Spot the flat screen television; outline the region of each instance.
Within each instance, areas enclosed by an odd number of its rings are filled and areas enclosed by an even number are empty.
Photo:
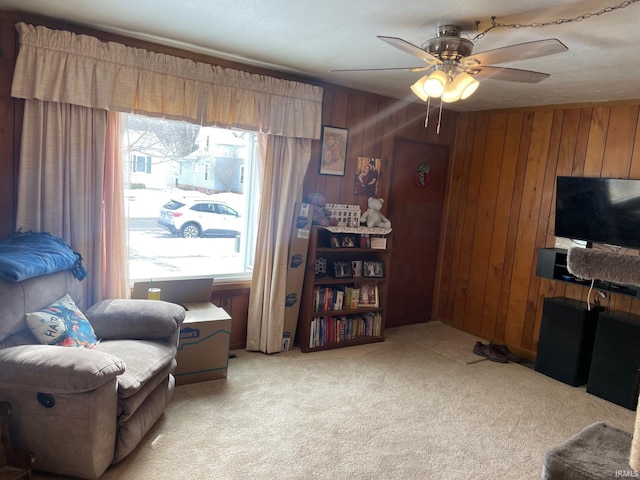
[[[555,235],[560,237],[632,248],[640,248],[640,180],[602,178],[557,176],[555,227]]]

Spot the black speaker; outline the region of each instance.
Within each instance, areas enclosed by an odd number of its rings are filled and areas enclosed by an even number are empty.
[[[640,317],[629,313],[613,311],[600,314],[594,343],[593,354],[587,386],[587,392],[595,395],[632,410],[637,409],[640,362]]]
[[[586,303],[563,297],[545,298],[544,303],[535,366],[535,370],[548,376],[573,386],[585,385],[588,379],[591,356],[599,313],[604,309],[598,306],[588,310]]]

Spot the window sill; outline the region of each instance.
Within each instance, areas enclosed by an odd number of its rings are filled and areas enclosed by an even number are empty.
[[[252,282],[251,278],[228,278],[214,279],[213,285],[212,292],[220,292],[233,290],[237,290],[250,289]]]

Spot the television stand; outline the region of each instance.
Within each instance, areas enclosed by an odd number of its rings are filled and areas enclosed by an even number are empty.
[[[568,271],[567,264],[567,250],[556,248],[542,248],[538,250],[536,274],[539,277],[571,283],[586,287],[590,287],[591,281],[577,278]],[[626,285],[600,280],[595,280],[594,285],[594,289],[635,297],[640,297],[640,287],[632,285]]]

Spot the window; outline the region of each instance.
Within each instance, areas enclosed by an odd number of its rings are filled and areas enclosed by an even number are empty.
[[[214,276],[217,280],[250,278],[253,266],[259,198],[258,194],[257,139],[254,133],[199,126],[190,123],[123,114],[124,134],[123,144],[130,153],[122,156],[132,164],[123,166],[127,214],[129,221],[129,273],[132,282],[157,279]],[[146,174],[143,182],[139,177],[140,171]]]
[[[132,157],[132,163],[131,161],[132,168],[132,172],[136,172],[151,173],[151,169],[152,161],[150,156],[135,155],[135,153]]]

